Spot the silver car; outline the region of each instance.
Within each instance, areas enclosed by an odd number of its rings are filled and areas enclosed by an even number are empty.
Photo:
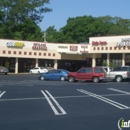
[[[9,71],[6,67],[2,66],[0,66],[0,73],[5,73],[3,74],[7,75]]]

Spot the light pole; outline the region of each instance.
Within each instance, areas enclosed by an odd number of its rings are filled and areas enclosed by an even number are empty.
[[[44,32],[43,39],[44,37],[44,42],[48,42],[46,40],[46,32]]]

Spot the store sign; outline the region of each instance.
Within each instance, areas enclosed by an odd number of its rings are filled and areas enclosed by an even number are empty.
[[[98,41],[100,42],[96,41],[92,41],[92,45],[97,45],[95,46],[102,45],[106,45],[108,43],[105,41]]]
[[[47,51],[47,49],[46,44],[40,43],[34,43],[32,47],[33,50],[42,50]]]
[[[86,45],[81,45],[81,48],[80,53],[88,53],[88,46]],[[86,51],[86,49],[87,49],[87,50]]]
[[[78,50],[78,46],[74,45],[71,45],[70,47],[70,51],[77,51]]]
[[[67,49],[69,47],[64,45],[59,45],[58,48],[65,49]]]
[[[116,47],[119,47],[130,46],[130,38],[125,38],[121,39],[121,42],[117,42]]]
[[[24,44],[23,42],[9,42],[5,45],[7,45],[7,47],[14,47],[21,48],[25,45]]]

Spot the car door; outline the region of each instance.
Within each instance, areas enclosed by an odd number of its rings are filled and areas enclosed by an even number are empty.
[[[55,70],[53,76],[54,74],[53,79],[54,80],[59,80],[62,73],[62,71],[60,70]]]
[[[85,75],[85,68],[80,69],[77,73],[78,74],[75,74],[76,79],[81,80],[83,80]]]
[[[84,76],[84,80],[92,80],[93,73],[93,69],[91,68],[86,68],[85,71]]]
[[[38,73],[39,69],[40,68],[36,67],[33,69],[33,73],[36,74]]]
[[[53,78],[53,76],[54,70],[51,70],[44,74],[45,76],[46,74],[46,79],[52,80]]]

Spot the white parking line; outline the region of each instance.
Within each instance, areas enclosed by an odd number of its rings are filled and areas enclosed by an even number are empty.
[[[49,104],[53,111],[54,111],[55,115],[64,115],[67,114],[63,108],[60,105],[55,99],[47,90],[44,92],[43,90],[40,91],[42,92]],[[59,113],[53,104],[50,99],[51,98],[57,107],[59,108],[60,111],[61,111],[61,113]],[[50,96],[50,98],[47,95],[48,94]],[[45,93],[45,92],[47,92]],[[46,94],[46,93],[48,93]]]
[[[113,91],[122,93],[126,94],[130,94],[130,92],[123,91],[118,89],[111,88],[107,88],[108,90],[112,90]]]
[[[6,91],[4,91],[0,94],[0,98],[3,96]],[[1,92],[1,91],[0,90],[0,92]]]
[[[122,104],[109,99],[101,96],[87,91],[82,89],[78,89],[76,90],[82,93],[86,94],[98,99],[103,101],[116,107],[120,109],[130,109],[130,107],[126,106]]]

